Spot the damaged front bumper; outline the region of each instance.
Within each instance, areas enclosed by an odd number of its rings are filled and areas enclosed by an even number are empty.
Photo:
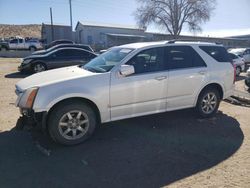
[[[24,129],[25,127],[41,129],[41,130],[45,131],[46,129],[47,112],[42,112],[36,113],[31,109],[25,109],[19,108],[21,116],[20,115],[19,121],[20,121],[18,126],[20,129]]]

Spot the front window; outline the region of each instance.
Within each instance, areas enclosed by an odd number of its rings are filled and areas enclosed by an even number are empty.
[[[113,67],[120,63],[129,53],[133,51],[133,49],[129,48],[114,48],[98,56],[82,67],[85,69],[93,72],[97,72],[102,73],[110,71]]]

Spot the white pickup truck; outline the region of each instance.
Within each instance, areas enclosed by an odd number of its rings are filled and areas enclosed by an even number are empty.
[[[26,40],[23,38],[15,38],[9,41],[10,42],[1,43],[0,47],[2,51],[9,50],[25,50],[36,51],[38,49],[42,49],[42,45],[39,41],[39,40],[30,39],[32,40]]]

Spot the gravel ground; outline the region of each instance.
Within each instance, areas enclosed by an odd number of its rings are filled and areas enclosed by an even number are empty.
[[[18,110],[13,104],[16,98],[14,91],[14,83],[26,76],[15,72],[21,59],[0,59],[0,169],[0,187],[110,187],[218,187],[233,187],[248,188],[250,184],[250,108],[246,106],[237,106],[222,101],[218,114],[213,118],[204,120],[198,119],[192,110],[185,110],[148,116],[109,123],[102,126],[90,140],[80,145],[73,147],[62,147],[51,142],[47,136],[35,131],[17,131],[13,129],[19,116]],[[243,79],[236,84],[242,86]]]

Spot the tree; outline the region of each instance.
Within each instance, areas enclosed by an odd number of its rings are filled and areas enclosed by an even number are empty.
[[[211,12],[215,9],[216,0],[137,0],[140,5],[135,13],[135,17],[140,27],[146,28],[149,24],[153,23],[161,27],[166,29],[174,38],[178,38],[184,26],[188,26],[190,31],[202,31],[200,24],[207,22],[210,18]]]

